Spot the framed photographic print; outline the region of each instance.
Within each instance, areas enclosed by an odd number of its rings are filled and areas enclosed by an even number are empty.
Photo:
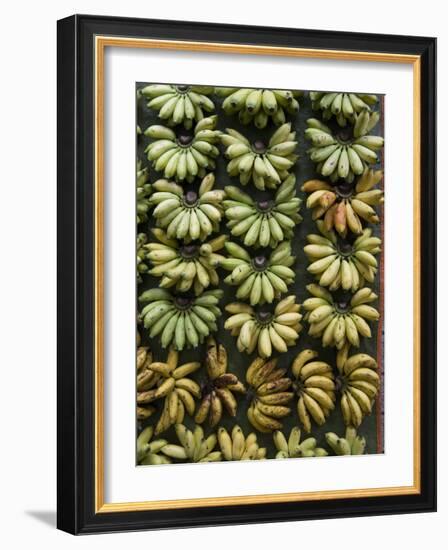
[[[131,530],[434,511],[436,506],[435,177],[435,39],[427,38],[72,15],[58,22],[58,527],[73,534]]]

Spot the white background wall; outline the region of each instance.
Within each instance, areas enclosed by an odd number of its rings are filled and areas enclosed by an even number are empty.
[[[306,2],[286,1],[227,0],[223,2],[170,0],[166,2],[101,0],[54,2],[6,2],[2,11],[0,82],[0,314],[2,331],[0,353],[0,541],[13,550],[31,544],[48,548],[92,548],[102,542],[111,550],[125,545],[188,549],[206,545],[216,550],[230,546],[240,547],[256,544],[259,549],[286,546],[377,549],[398,546],[412,550],[437,540],[446,540],[446,522],[448,518],[448,480],[444,464],[448,450],[446,431],[448,408],[442,390],[448,383],[447,365],[441,349],[439,422],[439,513],[433,514],[216,528],[75,538],[55,531],[55,353],[56,145],[56,19],[75,13],[85,13],[339,30],[433,36],[439,37],[439,118],[441,130],[439,137],[439,205],[448,203],[445,163],[448,137],[441,123],[448,120],[448,35],[444,3],[436,0],[397,2],[382,0],[363,2],[359,0]],[[443,337],[447,327],[443,312],[448,308],[444,235],[445,212],[440,209],[440,248],[439,333]]]

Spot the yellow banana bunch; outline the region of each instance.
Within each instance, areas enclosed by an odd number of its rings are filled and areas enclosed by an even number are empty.
[[[292,383],[291,379],[286,376],[286,369],[277,368],[278,359],[271,359],[267,361],[261,357],[257,357],[250,365],[246,373],[246,380],[249,386],[247,392],[251,399],[247,414],[249,422],[259,431],[263,433],[269,433],[273,431],[282,429],[282,424],[281,419],[289,415],[292,410],[287,406],[293,397],[293,393],[289,390]]]
[[[199,362],[191,362],[178,366],[178,352],[172,349],[170,349],[166,362],[153,362],[148,366],[148,370],[152,371],[159,376],[156,386],[146,391],[138,392],[137,397],[137,405],[148,404],[160,399],[164,399],[164,404],[162,412],[155,429],[155,434],[158,434],[168,429],[171,425],[182,422],[186,411],[189,416],[194,416],[195,406],[195,398],[198,399],[201,394],[200,386],[194,381],[187,377],[199,369],[201,365]]]
[[[204,111],[211,112],[215,109],[213,102],[208,96],[214,92],[214,87],[201,86],[156,84],[145,86],[140,91],[141,95],[149,100],[147,104],[148,107],[157,111],[160,118],[166,121],[169,126],[174,126],[182,123],[187,130],[192,127],[194,121],[201,121],[204,117]]]
[[[219,289],[209,290],[196,297],[185,295],[173,295],[168,290],[160,288],[152,288],[139,295],[139,301],[145,305],[140,313],[140,317],[151,338],[160,335],[161,346],[165,348],[172,344],[178,351],[190,347],[195,348],[207,338],[211,332],[217,332],[217,318],[222,314],[218,304],[223,292]]]
[[[320,426],[323,425],[335,406],[335,387],[333,371],[330,365],[324,362],[316,360],[318,355],[315,351],[309,349],[305,349],[297,355],[292,364],[292,372],[294,377],[293,386],[294,391],[298,397],[297,408],[298,415],[304,429],[308,434],[311,430],[311,418]]]
[[[296,195],[296,178],[292,173],[284,181],[277,190],[272,200],[265,199],[256,201],[237,187],[225,186],[226,198],[223,202],[225,215],[229,221],[227,226],[233,236],[241,238],[246,246],[276,247],[278,243],[286,239],[293,239],[295,226],[303,220],[299,213],[301,201]]]
[[[191,462],[198,463],[222,461],[222,451],[213,451],[217,443],[217,436],[213,433],[206,438],[202,427],[196,425],[192,431],[182,424],[176,424],[175,429],[180,445],[168,444],[163,447],[161,452],[167,456],[185,462]]]
[[[331,185],[323,181],[313,179],[304,183],[301,189],[309,194],[306,204],[308,208],[312,209],[312,217],[314,221],[323,217],[325,230],[329,231],[334,228],[342,237],[346,237],[348,229],[355,234],[361,234],[363,230],[363,222],[376,224],[380,221],[374,207],[384,203],[384,194],[382,190],[373,188],[382,180],[383,171],[366,168],[355,184],[349,184]]]
[[[324,448],[317,447],[317,442],[314,437],[310,437],[301,442],[301,432],[299,427],[292,427],[288,440],[282,432],[278,430],[274,432],[273,437],[274,443],[277,450],[276,459],[294,458],[303,457],[312,457],[327,456],[327,452]]]
[[[215,182],[215,176],[210,172],[202,181],[197,192],[193,190],[185,191],[180,185],[163,179],[156,181],[153,185],[153,193],[150,199],[150,204],[155,207],[153,212],[157,225],[166,230],[167,237],[181,239],[188,243],[195,240],[202,241],[213,232],[218,232],[223,210],[222,204],[226,191],[213,189]]]
[[[141,166],[140,160],[137,164],[136,186],[137,188],[136,192],[137,196],[137,224],[139,224],[148,221],[148,212],[150,207],[149,200],[152,191],[152,187],[150,183],[148,183],[148,169]]]
[[[341,387],[341,408],[344,421],[346,425],[350,425],[357,428],[361,423],[365,415],[370,414],[372,410],[373,404],[378,393],[380,382],[380,378],[377,371],[378,367],[376,360],[372,357],[363,353],[359,353],[348,357],[349,346],[345,345],[338,353],[337,358],[337,365],[340,373],[339,380]]]
[[[230,435],[224,427],[219,427],[217,436],[223,459],[228,461],[251,460],[258,460],[266,458],[267,449],[263,447],[259,447],[256,434],[252,432],[246,437],[245,437],[241,428],[235,424]]]
[[[224,324],[224,328],[231,331],[232,336],[237,336],[237,347],[240,352],[252,353],[257,349],[259,355],[263,358],[271,357],[273,349],[281,353],[286,352],[288,347],[295,345],[302,327],[301,322],[300,305],[295,303],[296,296],[290,294],[276,305],[273,312],[265,310],[255,311],[250,305],[238,302],[228,304],[225,308],[231,315]]]
[[[368,134],[378,122],[379,118],[378,113],[372,113],[372,117],[365,109],[356,119],[353,131],[343,128],[335,133],[321,121],[313,118],[307,120],[308,127],[305,131],[305,137],[312,142],[312,146],[308,151],[311,160],[316,163],[316,171],[324,177],[330,177],[331,181],[335,182],[341,178],[350,184],[354,179],[355,175],[361,175],[368,165],[375,164],[378,160],[377,151],[383,147],[385,138]]]
[[[152,358],[152,354],[148,347],[144,346],[140,346],[138,341],[137,356],[136,358],[137,374],[136,386],[137,390],[137,401],[139,401],[139,395],[147,391],[155,386],[160,378],[159,374],[153,371],[150,367],[153,361]],[[155,408],[149,404],[137,404],[137,420],[144,420],[150,417],[155,412]]]
[[[197,409],[195,417],[195,421],[198,425],[204,423],[207,419],[211,427],[216,426],[221,419],[224,410],[232,417],[236,417],[237,407],[237,402],[233,392],[241,393],[245,393],[245,388],[236,375],[227,372],[228,363],[226,350],[222,344],[218,346],[214,338],[210,337],[207,343],[206,368],[208,379],[202,387],[201,402]]]
[[[152,427],[148,426],[142,430],[137,439],[137,463],[141,465],[170,464],[171,460],[167,457],[159,453],[168,442],[163,439],[159,439],[151,441],[154,431]]]
[[[223,280],[228,284],[238,286],[236,297],[242,300],[249,300],[252,305],[271,303],[276,299],[280,299],[281,294],[288,292],[288,286],[295,280],[295,273],[290,267],[295,261],[295,257],[291,253],[291,245],[289,241],[284,241],[268,255],[257,254],[253,259],[245,249],[233,242],[226,242],[225,246],[230,256],[220,262],[221,267],[232,272]]]
[[[328,120],[334,116],[339,126],[344,127],[349,123],[352,124],[355,120],[356,115],[365,110],[370,114],[373,111],[371,107],[378,102],[377,96],[372,94],[360,94],[344,92],[309,92],[313,110],[322,110],[322,116],[323,120]]]
[[[238,176],[241,184],[246,185],[252,180],[257,189],[262,190],[277,187],[290,175],[289,171],[294,165],[297,160],[298,156],[295,152],[297,148],[296,133],[291,130],[291,123],[284,123],[272,135],[267,144],[260,139],[252,143],[242,134],[233,129],[226,129],[227,134],[222,134],[221,140],[226,148],[225,154],[229,161],[227,168],[228,174],[234,177]]]
[[[247,88],[216,88],[217,95],[225,98],[222,104],[223,109],[227,115],[232,115],[238,113],[240,122],[246,125],[253,122],[257,128],[261,129],[266,127],[270,116],[276,125],[284,124],[286,119],[286,113],[293,115],[299,111],[299,104],[296,98],[301,96],[302,92],[286,90],[255,89]]]
[[[364,437],[357,435],[356,429],[352,426],[348,426],[346,429],[345,437],[340,437],[333,432],[327,432],[325,436],[328,444],[337,455],[361,455],[365,453],[366,441]]]
[[[343,301],[335,302],[330,292],[321,286],[314,284],[309,284],[306,289],[314,296],[303,301],[303,307],[307,312],[304,318],[308,321],[310,326],[308,334],[317,338],[321,337],[323,347],[334,346],[340,350],[347,342],[359,348],[360,337],[371,337],[371,330],[367,321],[377,321],[380,315],[378,311],[368,304],[376,300],[377,296],[370,288],[366,287],[361,288],[354,294],[349,302]]]
[[[145,150],[148,159],[156,171],[163,172],[165,178],[174,179],[179,182],[187,181],[191,183],[196,177],[204,177],[207,171],[213,171],[216,167],[214,159],[220,154],[216,145],[219,141],[222,132],[216,129],[217,117],[215,115],[201,120],[196,124],[193,134],[184,131],[178,135],[170,128],[158,125],[149,126],[144,133],[155,141],[149,144]]]
[[[373,283],[377,269],[377,262],[375,255],[380,252],[381,238],[373,237],[371,229],[365,229],[353,243],[339,238],[333,230],[327,231],[322,220],[315,222],[322,235],[312,234],[307,235],[308,244],[303,248],[310,262],[307,270],[315,276],[321,286],[329,287],[330,292],[341,288],[355,292],[367,282]]]
[[[193,288],[196,296],[200,295],[210,285],[216,286],[220,283],[216,268],[225,257],[217,253],[225,244],[227,236],[222,235],[202,244],[198,243],[182,243],[174,239],[170,239],[161,228],[152,228],[151,232],[160,242],[151,242],[142,246],[144,257],[152,263],[153,268],[149,270],[149,274],[162,278],[159,284],[159,288],[169,288],[174,287],[179,292],[186,292]]]

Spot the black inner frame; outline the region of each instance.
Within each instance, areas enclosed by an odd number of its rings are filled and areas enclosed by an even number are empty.
[[[436,42],[434,38],[261,27],[78,15],[58,21],[58,403],[57,526],[73,534],[299,520],[436,511],[436,160]],[[421,59],[421,315],[421,493],[413,495],[351,498],[302,502],[273,503],[146,511],[103,513],[95,514],[94,419],[94,102],[94,43],[95,35],[311,48],[419,55]]]

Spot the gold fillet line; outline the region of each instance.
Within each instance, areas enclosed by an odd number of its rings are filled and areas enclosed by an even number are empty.
[[[106,503],[96,512],[103,513],[151,510],[176,509],[199,507],[224,506],[271,503],[300,502],[322,500],[330,500],[348,498],[376,497],[397,495],[398,496],[416,494],[420,492],[414,487],[410,486],[396,486],[398,487],[363,489],[340,490],[308,492],[253,495],[218,497],[178,500],[113,503]]]
[[[383,62],[402,63],[414,63],[419,57],[415,55],[383,53],[379,52],[368,52],[344,50],[334,50],[303,48],[268,46],[245,44],[217,43],[207,42],[128,38],[105,36],[96,36],[97,44],[100,48],[107,46],[115,46],[129,48],[139,48],[188,51],[203,51],[213,53],[231,53],[265,55],[322,59]]]
[[[413,65],[413,92],[414,96],[413,113],[413,122],[414,140],[413,155],[414,163],[413,168],[414,172],[413,191],[414,199],[413,203],[414,231],[413,238],[414,244],[413,289],[414,293],[413,298],[414,336],[413,341],[414,347],[413,351],[414,357],[414,408],[413,412],[414,426],[413,432],[414,442],[414,485],[421,491],[421,458],[420,454],[421,444],[421,381],[420,377],[421,367],[420,329],[421,325],[421,298],[420,294],[421,284],[421,214],[420,210],[421,204],[421,111],[420,107],[421,101],[421,62],[419,58]]]
[[[97,47],[95,51],[95,363],[94,367],[95,375],[95,510],[100,509],[104,503],[104,52],[103,48]]]
[[[412,55],[295,48],[211,43],[96,36],[95,41],[95,367],[95,512],[99,513],[203,507],[322,500],[420,494],[420,367],[420,166],[420,89],[421,83],[420,56]],[[414,408],[413,412],[414,454],[414,482],[412,486],[390,487],[294,493],[286,493],[156,501],[104,503],[104,264],[104,50],[106,46],[176,50],[286,56],[323,59],[357,60],[378,62],[409,63],[413,64],[413,107],[414,179],[413,184],[414,206],[414,349]]]

